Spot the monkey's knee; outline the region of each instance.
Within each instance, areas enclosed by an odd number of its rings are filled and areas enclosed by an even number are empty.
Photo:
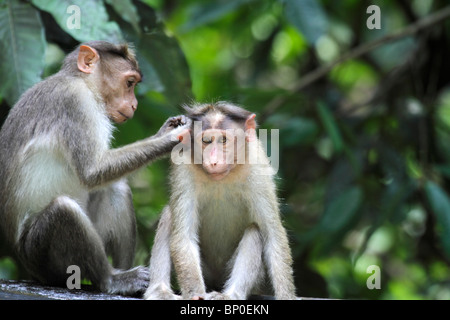
[[[263,240],[259,228],[256,224],[251,224],[245,231],[232,260],[233,267],[233,271],[240,270],[247,270],[255,275],[255,279],[258,278],[258,279],[262,276],[263,268]]]
[[[67,196],[61,196],[54,199],[46,208],[39,212],[31,215],[26,221],[20,236],[19,243],[20,243],[19,252],[23,255],[29,258],[36,254],[40,250],[51,247],[54,237],[57,236],[59,230],[65,229],[66,232],[72,229],[69,222],[74,219],[70,216],[82,216],[82,210],[76,202]]]
[[[44,210],[31,216],[26,223],[21,235],[18,248],[19,256],[32,276],[45,283],[58,285],[64,284],[67,278],[67,267],[71,265],[78,265],[86,278],[102,278],[101,273],[108,271],[104,264],[107,259],[100,239],[96,233],[90,221],[76,201],[66,196],[61,196],[54,199]],[[89,259],[93,256],[105,259]],[[91,271],[96,268],[102,271],[96,272]]]
[[[222,293],[227,297],[239,300],[246,299],[249,294],[259,286],[259,284],[264,277],[263,258],[263,240],[259,229],[256,224],[253,224],[247,227],[231,260],[228,267],[231,271],[228,279],[225,284],[224,289]]]

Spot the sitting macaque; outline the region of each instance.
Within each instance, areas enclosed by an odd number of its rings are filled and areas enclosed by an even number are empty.
[[[138,104],[134,91],[142,76],[134,52],[127,44],[117,45],[102,41],[94,41],[81,45],[66,57],[59,72],[27,90],[11,110],[0,132],[0,226],[8,241],[27,270],[33,278],[45,284],[65,286],[69,275],[66,270],[72,265],[78,266],[81,272],[80,277],[89,279],[97,289],[110,293],[135,295],[144,292],[148,285],[149,273],[146,267],[131,268],[134,260],[136,237],[136,222],[130,190],[125,177],[159,157],[169,153],[177,143],[172,137],[183,131],[184,116],[169,118],[155,136],[115,149],[110,148],[115,123],[122,123],[133,117]],[[107,260],[110,255],[113,265]]]
[[[286,231],[282,225],[273,177],[274,172],[256,134],[255,114],[226,102],[185,107],[187,117],[192,120],[190,131],[184,131],[178,138],[183,143],[173,149],[170,182],[171,187],[170,204],[163,209],[150,258],[150,283],[144,297],[150,299],[245,299],[252,293],[256,293],[266,275],[270,279],[276,299],[296,299],[293,279],[292,260]],[[172,262],[181,292],[181,297],[172,291],[170,279]]]

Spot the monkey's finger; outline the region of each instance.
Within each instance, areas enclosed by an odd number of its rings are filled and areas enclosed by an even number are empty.
[[[185,116],[186,115],[181,115],[181,119],[180,120],[182,125],[183,125],[187,124],[190,119]]]
[[[190,127],[192,124],[192,119],[188,117],[184,116],[183,117],[183,125],[187,125],[185,126]]]
[[[178,122],[178,125],[186,125],[188,123],[189,119],[184,115],[181,115],[177,117],[178,119],[177,118]]]
[[[181,121],[180,116],[177,116],[169,118],[168,123],[169,127],[171,127],[175,128],[181,125]]]

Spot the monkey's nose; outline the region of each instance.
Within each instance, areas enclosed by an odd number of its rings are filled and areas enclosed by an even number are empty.
[[[136,111],[137,107],[136,105],[131,105],[132,110],[135,111]]]
[[[217,166],[219,162],[217,158],[215,157],[211,159],[209,159],[209,165],[213,167]]]

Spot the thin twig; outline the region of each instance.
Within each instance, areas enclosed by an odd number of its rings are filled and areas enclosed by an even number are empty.
[[[422,30],[439,23],[450,17],[450,6],[447,7],[416,22],[395,33],[390,34],[370,42],[361,45],[344,54],[333,61],[325,65],[318,68],[302,77],[288,92],[294,93],[303,89],[326,75],[337,65],[345,61],[359,57],[371,51],[380,46],[414,34]],[[282,106],[286,99],[284,96],[276,96],[267,104],[262,113],[264,117],[272,113],[277,109]]]

